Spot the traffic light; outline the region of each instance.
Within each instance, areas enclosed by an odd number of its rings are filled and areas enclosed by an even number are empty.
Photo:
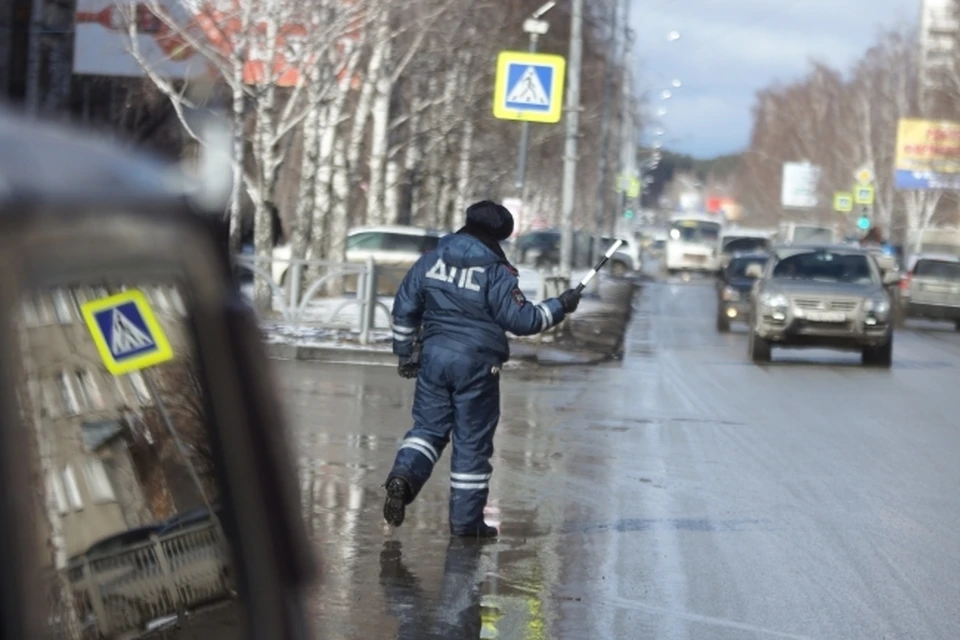
[[[634,215],[634,213],[631,209],[627,209],[624,213],[624,217],[628,220],[629,220],[633,219]]]
[[[871,222],[869,216],[863,215],[858,219],[857,224],[858,228],[862,230],[868,230],[871,226]]]

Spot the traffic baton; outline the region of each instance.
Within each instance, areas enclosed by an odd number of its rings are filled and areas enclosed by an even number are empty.
[[[608,261],[624,242],[623,240],[617,239],[598,263],[581,281],[576,287],[576,291],[578,294],[582,293],[586,286],[590,281]]]

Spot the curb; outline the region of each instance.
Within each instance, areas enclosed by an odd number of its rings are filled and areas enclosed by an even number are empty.
[[[279,342],[265,342],[264,347],[268,358],[273,360],[313,362],[327,364],[341,364],[396,367],[397,359],[389,347],[385,348],[362,346],[303,346]],[[562,344],[541,345],[524,340],[515,340],[510,342],[511,356],[507,367],[512,369],[541,367],[590,366],[618,359],[618,352],[608,353],[586,349],[564,349]],[[634,283],[622,309],[616,314],[625,317],[616,343],[621,346],[627,325],[632,314],[634,298],[641,287]],[[588,322],[587,317],[580,322]]]

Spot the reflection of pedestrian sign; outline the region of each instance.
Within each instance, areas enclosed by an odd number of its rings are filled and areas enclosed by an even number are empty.
[[[82,305],[83,316],[107,370],[114,375],[121,375],[156,365],[173,359],[173,351],[144,294],[137,290],[130,290],[106,298],[90,301]]]
[[[860,185],[855,190],[855,203],[861,205],[872,205],[874,201],[874,188],[871,186],[866,186]]]
[[[565,67],[565,58],[556,55],[503,51],[498,57],[493,113],[496,118],[502,119],[546,123],[555,123],[560,121],[562,112],[562,101]]]
[[[852,194],[843,192],[834,193],[834,210],[838,212],[847,213],[852,211],[853,207],[853,198]]]

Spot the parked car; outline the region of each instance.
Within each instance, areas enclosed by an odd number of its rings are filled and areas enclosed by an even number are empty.
[[[750,299],[752,287],[758,278],[762,275],[764,267],[769,257],[767,253],[754,252],[735,255],[725,269],[720,272],[716,323],[718,332],[728,332],[732,321],[750,322]]]
[[[641,271],[643,265],[640,247],[636,241],[628,237],[620,237],[623,243],[610,259],[609,263],[611,273],[618,276],[622,276],[628,273]],[[603,236],[600,248],[602,254],[606,252],[618,238]],[[600,256],[594,256],[593,262],[598,261]]]
[[[550,269],[560,264],[560,248],[562,234],[560,230],[550,229],[527,232],[516,239],[516,259],[519,264],[528,265],[540,269]],[[575,231],[573,239],[573,265],[576,269],[590,265],[592,255],[593,235],[583,232]]]
[[[436,247],[440,237],[446,234],[438,230],[409,226],[389,225],[356,228],[349,231],[347,236],[346,257],[347,262],[356,263],[364,263],[371,256],[377,264],[387,268],[402,266],[409,268],[420,256]],[[272,274],[276,282],[282,285],[286,283],[291,252],[290,243],[276,246],[273,252],[274,262],[272,266]]]
[[[917,254],[910,259],[907,273],[901,278],[899,320],[904,321],[908,318],[923,318],[950,321],[960,332],[960,256],[945,254],[928,254]]]
[[[860,351],[864,365],[891,367],[893,341],[891,301],[884,287],[892,282],[895,275],[882,276],[877,263],[867,251],[849,246],[794,246],[776,247],[757,284],[751,302],[751,319],[748,346],[748,352],[753,362],[769,362],[774,346],[797,347],[821,347]]]

